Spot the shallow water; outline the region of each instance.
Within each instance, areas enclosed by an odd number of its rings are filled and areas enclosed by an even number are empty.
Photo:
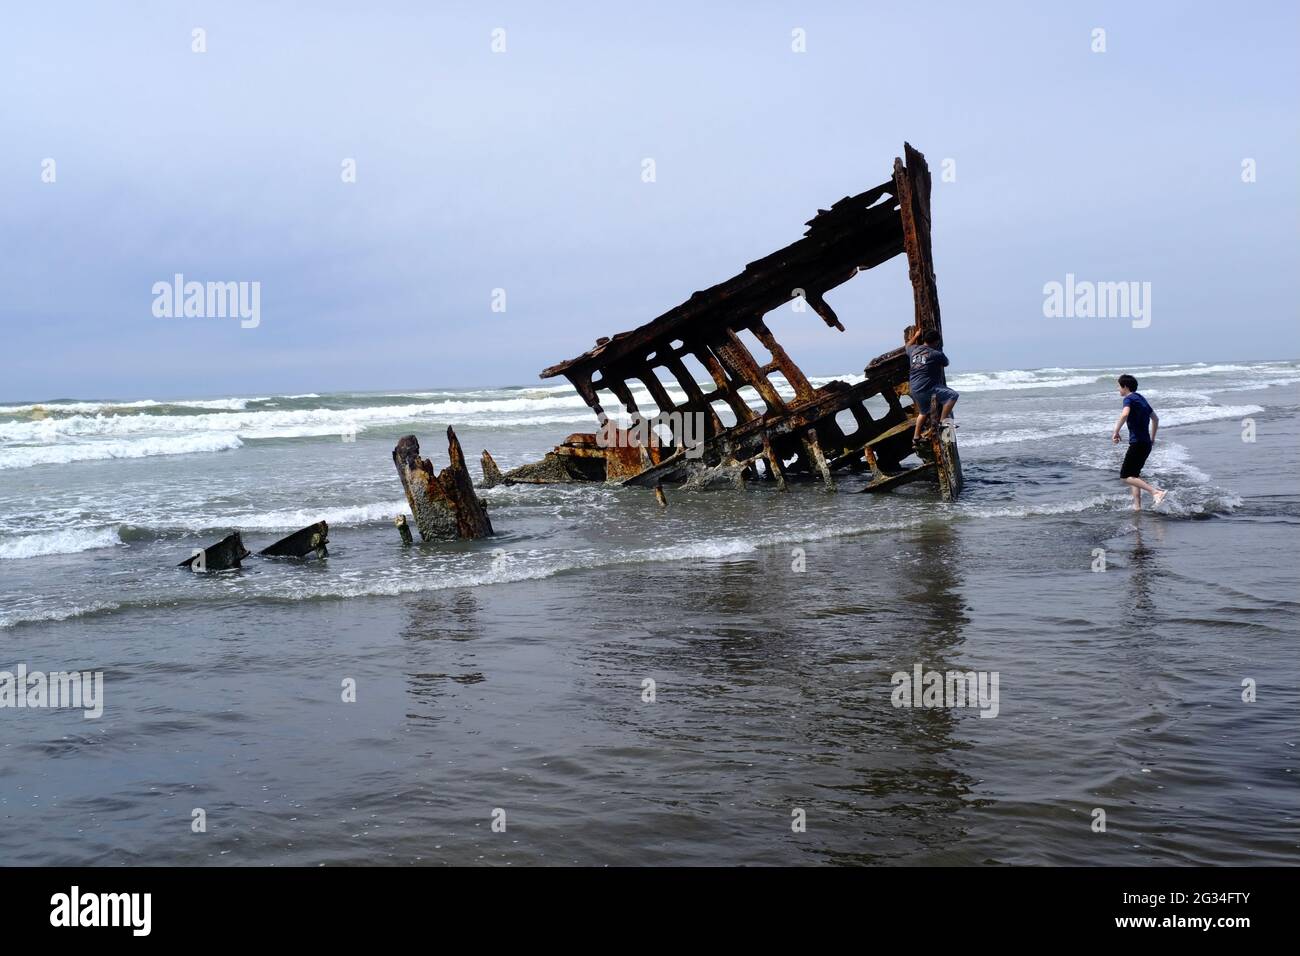
[[[1109,370],[1059,369],[955,376],[967,488],[959,504],[941,505],[924,485],[877,497],[816,487],[670,494],[666,513],[643,491],[599,487],[501,488],[483,492],[499,535],[490,541],[400,548],[390,517],[405,509],[389,453],[397,436],[414,431],[436,463],[445,462],[444,427],[453,423],[470,457],[486,446],[507,469],[595,421],[567,387],[213,399],[141,405],[79,401],[0,409],[0,669],[103,670],[106,708],[98,721],[70,711],[0,709],[0,863],[1049,863],[1295,863],[1300,697],[1296,651],[1300,362],[1134,369],[1163,424],[1146,476],[1173,489],[1166,507],[1133,515],[1108,435],[1120,407]],[[200,576],[173,567],[193,549],[238,527],[252,551],[320,517],[331,522],[331,558],[319,563],[248,561],[241,572]],[[998,672],[999,712],[893,707],[891,674],[924,669]],[[190,832],[193,808],[207,811],[207,833]],[[340,701],[343,679],[356,680],[357,702]],[[1242,680],[1258,682],[1258,700],[1242,703]],[[1094,809],[1106,810],[1107,832],[1092,832]],[[506,810],[506,832],[491,831],[495,808]],[[1243,418],[1254,420],[1258,440],[1243,442]],[[807,832],[790,830],[800,808]]]

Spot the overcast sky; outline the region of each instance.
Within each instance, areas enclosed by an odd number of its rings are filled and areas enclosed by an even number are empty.
[[[1300,65],[1300,3],[1094,3],[481,3],[59,2],[6,4],[0,29],[0,323],[0,399],[138,398],[531,383],[541,368],[590,348],[596,337],[636,326],[799,236],[816,209],[886,180],[905,139],[926,154],[934,174],[934,247],[947,348],[955,371],[1300,357]],[[901,256],[831,293],[846,334],[784,307],[771,321],[794,358],[813,374],[859,372],[868,359],[895,346],[913,306]],[[152,286],[178,273],[190,280],[261,282],[260,325],[245,330],[236,319],[154,317]],[[1150,327],[1121,318],[1045,318],[1043,286],[1073,273],[1079,280],[1151,282]],[[505,312],[492,311],[493,289],[505,289]],[[193,52],[195,28],[205,30],[206,53]],[[344,160],[355,160],[356,182],[343,182]],[[492,51],[494,29],[504,29],[505,52]],[[1105,52],[1093,52],[1095,28],[1105,29]],[[1245,159],[1254,160],[1256,182],[1242,182]]]

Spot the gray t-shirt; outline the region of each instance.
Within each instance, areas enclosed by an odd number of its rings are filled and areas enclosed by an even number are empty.
[[[910,389],[913,395],[927,393],[944,384],[944,369],[950,362],[940,350],[923,344],[906,346],[906,353],[909,359],[910,375]]]

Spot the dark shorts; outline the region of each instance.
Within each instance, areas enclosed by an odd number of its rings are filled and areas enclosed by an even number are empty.
[[[1138,477],[1152,450],[1152,443],[1130,443],[1120,473],[1120,478]]]
[[[937,398],[940,408],[949,401],[956,402],[959,397],[957,392],[944,386],[937,386],[929,391],[913,393],[912,398],[921,414],[928,414],[931,409],[932,399]]]

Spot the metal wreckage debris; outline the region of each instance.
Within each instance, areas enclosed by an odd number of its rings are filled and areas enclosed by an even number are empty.
[[[938,407],[919,411],[910,400],[908,361],[903,347],[871,359],[857,385],[834,380],[815,389],[763,322],[765,314],[799,296],[830,328],[845,329],[824,297],[829,290],[901,253],[907,256],[914,301],[913,329],[942,331],[931,248],[931,178],[923,154],[904,143],[904,158],[895,159],[892,179],[816,213],[802,239],[747,266],[742,273],[703,291],[639,328],[599,339],[590,351],[543,370],[540,378],[566,377],[597,416],[600,432],[572,434],[541,460],[502,474],[486,450],[482,462],[485,485],[593,481],[655,488],[662,505],[662,482],[684,482],[689,487],[770,479],[783,491],[788,480],[816,477],[833,490],[837,471],[870,472],[870,481],[861,491],[885,491],[919,479],[936,480],[943,500],[953,500],[961,490],[962,474],[954,433],[937,425]],[[917,452],[911,443],[916,414],[930,414],[932,439]],[[610,393],[630,418],[625,429],[607,415],[598,393]],[[702,387],[684,361],[695,359],[712,380]],[[640,409],[631,391],[643,387],[658,408]],[[678,383],[687,400],[675,403],[659,373]],[[740,337],[749,332],[769,355],[760,360]],[[873,417],[865,402],[881,395],[888,411]],[[743,392],[750,391],[763,408],[754,409]],[[725,425],[718,411],[729,411],[735,424]],[[903,465],[915,453],[920,463]],[[852,425],[839,420],[848,411]]]
[[[543,370],[542,379],[565,376],[596,415],[600,431],[570,435],[540,460],[502,473],[488,450],[482,453],[483,486],[607,481],[654,489],[659,506],[667,506],[662,484],[680,482],[692,488],[770,480],[783,491],[791,480],[818,479],[834,490],[836,472],[870,473],[864,492],[886,491],[919,479],[936,480],[942,499],[953,500],[962,488],[962,472],[953,430],[939,427],[937,402],[922,411],[910,400],[908,360],[901,346],[869,361],[859,384],[835,380],[815,388],[764,323],[766,313],[798,298],[831,328],[844,329],[824,295],[857,274],[905,253],[914,300],[913,322],[903,332],[942,330],[931,248],[931,177],[923,155],[906,143],[889,180],[862,193],[842,199],[812,218],[802,239],[745,267],[740,274],[712,287],[636,329],[599,339],[590,351]],[[485,506],[476,493],[455,431],[447,429],[450,465],[437,474],[412,434],[399,439],[392,456],[422,540],[483,538],[495,534]],[[248,555],[238,531],[180,563],[191,570],[235,570]],[[328,528],[322,520],[259,552],[262,556],[326,557]],[[611,394],[629,418],[624,428],[602,408],[600,392]],[[917,414],[930,415],[930,439],[914,449],[912,437]],[[657,408],[641,409],[632,395],[635,382],[648,393]],[[394,521],[404,544],[414,543],[405,514]],[[685,362],[692,358],[712,381],[702,386]],[[686,401],[674,402],[660,373],[678,385]],[[752,336],[768,355],[757,358],[740,336]],[[880,396],[885,410],[873,416],[866,403]]]
[[[243,559],[250,557],[250,553],[244,545],[239,531],[233,531],[219,542],[204,549],[195,549],[190,557],[179,563],[178,567],[183,567],[195,572],[220,571],[241,569]],[[328,524],[324,521],[319,521],[287,536],[258,552],[261,557],[306,558],[314,553],[317,558],[328,557]]]
[[[420,446],[415,435],[401,437],[393,452],[393,458],[422,540],[435,540],[445,538],[481,538],[494,534],[486,509],[476,494],[466,466],[461,446],[452,428],[447,428],[450,466],[436,474],[429,459],[419,457]],[[398,523],[399,530],[405,527],[405,521]],[[404,542],[410,530],[402,535]]]

